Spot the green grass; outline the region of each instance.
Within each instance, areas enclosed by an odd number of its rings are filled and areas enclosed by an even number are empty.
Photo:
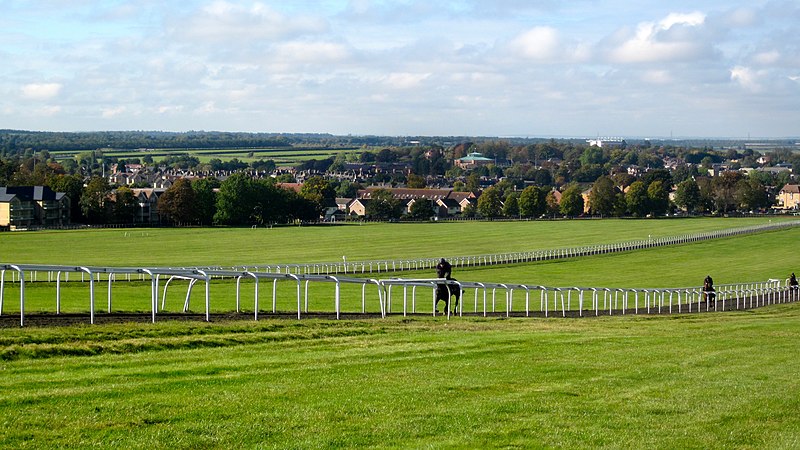
[[[800,446],[800,388],[797,343],[800,338],[800,304],[782,304],[748,311],[660,316],[617,316],[585,319],[407,318],[398,315],[372,320],[267,319],[230,322],[173,322],[0,328],[0,447],[232,448],[388,447],[527,448],[796,448]],[[338,260],[345,249],[349,260],[493,253],[609,242],[753,224],[753,220],[588,221],[398,225],[262,229],[124,230],[0,234],[0,261],[117,265],[228,264]],[[795,269],[799,230],[791,229],[686,245],[542,263],[455,270],[454,275],[462,280],[561,285],[644,287],[698,285],[707,272],[719,283],[782,277]],[[114,310],[149,311],[149,282],[115,283]],[[26,284],[29,310],[54,311],[54,282]],[[84,283],[64,283],[64,311],[88,312],[88,286]],[[231,280],[212,283],[212,304],[219,312],[233,309],[235,284]],[[311,310],[332,310],[333,285],[311,285]],[[167,299],[167,311],[179,311],[183,303],[186,282],[175,282]],[[279,310],[294,310],[294,285],[279,282]],[[360,287],[345,287],[343,310],[360,311]],[[6,283],[6,315],[17,309],[18,284]],[[252,283],[242,283],[243,308],[253,310]],[[271,304],[271,283],[262,283],[260,299],[263,310]],[[105,305],[106,282],[96,284],[98,311]],[[202,310],[199,284],[192,298],[192,310]],[[420,295],[419,310],[430,311],[429,293]],[[378,311],[374,294],[368,297],[368,311]],[[395,311],[403,298],[396,290]],[[391,274],[430,277],[427,273]]]
[[[452,274],[459,280],[533,285],[632,288],[677,287],[700,286],[704,277],[711,273],[717,284],[762,281],[772,278],[785,279],[790,272],[800,269],[796,265],[796,247],[792,243],[800,241],[800,228],[775,231],[676,246],[654,248],[632,252],[516,265],[456,268]],[[149,282],[115,282],[112,289],[113,311],[149,311]],[[26,312],[55,311],[55,283],[26,283]],[[62,283],[62,312],[89,312],[89,283]],[[212,311],[219,312],[235,310],[235,282],[215,280],[211,285]],[[334,284],[312,282],[309,286],[310,311],[334,311]],[[277,290],[277,310],[282,311],[296,311],[296,283],[289,281],[280,281]],[[361,285],[342,285],[342,312],[361,312]],[[188,282],[176,281],[170,285],[165,311],[180,312],[183,305]],[[11,314],[19,311],[19,286],[6,282],[4,313]],[[254,311],[254,286],[252,281],[244,280],[241,289],[241,305],[243,311]],[[265,280],[259,284],[260,311],[271,311],[272,283]],[[431,271],[364,274],[368,277],[430,278],[436,275]],[[417,312],[432,312],[430,290],[418,287]],[[107,302],[107,283],[103,281],[95,285],[97,311],[105,311]],[[193,289],[191,309],[197,312],[204,311],[203,285],[199,284]],[[376,289],[370,285],[367,290],[367,312],[380,312]],[[402,312],[402,288],[393,290],[393,313]],[[465,295],[465,311],[475,311],[474,290],[469,289]],[[524,304],[524,292],[515,291],[515,310],[519,311]],[[503,292],[498,294],[497,311],[505,311]],[[541,307],[537,293],[531,300],[531,307],[535,312]],[[478,311],[482,311],[482,293],[480,293]],[[80,275],[72,273],[70,280],[80,279]],[[411,302],[409,290],[407,302]]]
[[[0,233],[0,261],[10,263],[133,266],[171,266],[244,265],[338,261],[345,255],[349,261],[490,254],[616,242],[657,237],[767,223],[778,218],[747,218],[733,219],[716,219],[541,221],[521,222],[470,222],[448,223],[339,225],[335,226],[259,228],[133,229],[118,229]]]
[[[795,448],[800,446],[800,386],[795,379],[800,367],[796,352],[800,331],[800,308],[794,303],[745,312],[663,317],[619,317],[579,320],[535,319],[439,321],[434,319],[357,321],[272,321],[260,323],[182,323],[0,330],[4,349],[0,381],[0,446],[5,448],[48,447],[198,448],[456,447],[461,448],[553,447],[572,448]]]

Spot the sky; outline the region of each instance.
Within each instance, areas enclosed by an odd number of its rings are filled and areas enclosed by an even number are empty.
[[[407,136],[682,137],[782,138],[800,136],[800,0],[715,0],[465,0],[461,1],[405,0],[166,1],[158,0],[0,0],[0,128],[51,131],[145,130],[183,131],[196,130]]]

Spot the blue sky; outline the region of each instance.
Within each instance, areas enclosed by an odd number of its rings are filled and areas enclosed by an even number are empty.
[[[603,0],[339,1],[183,1],[1,0],[0,11],[0,128],[39,130],[207,130],[399,135],[706,137],[800,137],[800,1],[639,1]]]

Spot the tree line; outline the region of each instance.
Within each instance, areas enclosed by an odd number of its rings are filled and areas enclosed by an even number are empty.
[[[702,213],[765,210],[774,202],[774,192],[792,179],[789,171],[776,173],[753,171],[748,176],[734,170],[745,165],[758,165],[757,154],[749,150],[654,146],[644,143],[613,148],[600,148],[570,141],[543,140],[527,144],[516,144],[503,140],[486,140],[446,146],[436,144],[342,152],[331,158],[303,161],[296,169],[330,173],[343,171],[349,163],[377,164],[387,168],[395,166],[400,170],[379,170],[368,175],[362,185],[378,184],[409,187],[450,186],[455,190],[482,193],[477,203],[464,211],[463,216],[490,218],[526,218],[561,215],[579,216],[588,208],[588,214],[604,216],[637,216],[660,215],[680,208],[692,213]],[[273,179],[243,181],[244,173],[228,178],[238,182],[237,187],[212,179],[176,183],[183,191],[170,190],[164,201],[164,220],[181,224],[216,224],[247,225],[298,220],[316,220],[324,207],[333,206],[333,197],[354,197],[361,184],[352,181],[318,178],[326,183],[299,193],[278,188],[276,182],[295,182],[292,175],[284,173]],[[210,167],[222,170],[275,170],[274,161],[242,162],[236,159],[203,163],[191,155],[169,155],[156,162],[151,158],[118,160],[104,157],[101,152],[82,152],[76,159],[56,160],[44,151],[0,156],[0,185],[46,185],[59,192],[65,192],[72,200],[72,220],[76,222],[103,223],[128,223],[134,209],[128,187],[115,188],[98,176],[110,161],[185,168]],[[367,213],[375,219],[429,218],[435,208],[427,201],[416,202],[409,211],[390,195],[379,193],[367,207]],[[454,160],[473,151],[480,152],[498,163],[466,171],[453,164]],[[768,153],[772,163],[800,164],[799,156],[786,148]],[[707,173],[713,165],[724,160],[733,170],[711,178]],[[680,162],[674,170],[664,170],[664,160],[676,157]],[[644,174],[630,175],[625,167],[638,167]],[[198,204],[194,211],[185,205]],[[669,200],[675,186],[674,202]]]

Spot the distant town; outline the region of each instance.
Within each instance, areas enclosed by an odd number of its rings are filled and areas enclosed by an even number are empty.
[[[394,221],[533,219],[587,217],[660,217],[682,215],[779,214],[798,213],[800,198],[794,167],[800,165],[800,145],[796,140],[672,139],[579,138],[425,137],[339,136],[320,134],[193,132],[180,133],[135,131],[68,133],[0,130],[0,229],[15,230],[98,225],[195,226],[259,226],[292,223],[340,222],[365,220]]]

